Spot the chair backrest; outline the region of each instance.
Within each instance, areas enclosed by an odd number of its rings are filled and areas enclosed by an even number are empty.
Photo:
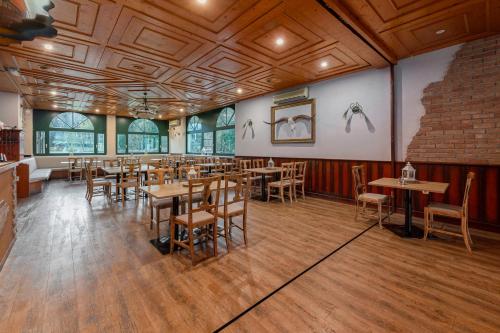
[[[213,176],[215,177],[210,177],[194,179],[189,179],[188,207],[188,223],[192,225],[192,215],[197,212],[204,211],[208,212],[214,216],[214,220],[216,218],[218,211],[220,192],[221,180],[221,176]],[[193,195],[198,193],[202,194],[201,195],[201,201],[197,200],[198,204],[198,207],[193,207]],[[214,181],[216,186],[212,192],[211,186]]]
[[[147,166],[148,164],[148,169],[158,169],[162,167],[162,162],[161,160],[159,161],[148,161]]]
[[[79,169],[83,168],[83,159],[80,157],[69,157],[68,160],[69,164],[69,168],[72,169]]]
[[[244,169],[250,169],[251,167],[251,165],[252,161],[250,160],[241,160],[239,161],[240,165],[240,171],[242,172],[246,170]]]
[[[240,202],[244,202],[244,210],[246,213],[248,201],[250,194],[250,173],[229,173],[224,176],[225,189],[224,187],[224,212],[226,216],[228,209],[228,205]],[[229,182],[233,182],[236,184],[234,188],[229,188]],[[230,197],[230,192],[232,192],[234,196]]]
[[[85,164],[84,170],[85,168],[85,177],[87,185],[88,188],[92,188],[93,184],[93,171],[90,163],[86,164]]]
[[[141,169],[141,164],[139,163],[135,164],[137,163],[130,162],[132,163],[125,164],[121,164],[120,178],[122,183],[132,180],[140,181]]]
[[[117,160],[110,159],[106,159],[104,160],[103,161],[103,167],[115,167],[120,165],[119,160],[115,159]]]
[[[470,189],[472,181],[473,180],[475,179],[475,173],[473,172],[468,172],[467,177],[467,179],[464,194],[462,208],[464,215],[467,216],[468,214],[468,202]]]
[[[165,172],[164,182],[168,184],[174,182],[175,176],[176,173],[174,168],[172,167],[168,167],[166,168],[162,168]]]
[[[294,176],[295,173],[294,164],[293,162],[289,162],[287,163],[282,163],[281,166],[281,180],[280,178],[281,183],[284,183],[286,181],[292,180]]]
[[[264,166],[264,159],[255,159],[251,162],[253,163],[253,168],[263,168]]]
[[[201,168],[200,166],[196,166],[184,165],[178,167],[178,179],[180,180],[187,179],[188,172],[190,171],[191,167],[194,168],[194,169],[196,173],[196,178],[200,178],[201,176]]]
[[[305,161],[301,161],[299,162],[295,162],[295,179],[304,181],[305,180],[305,176],[307,164]]]
[[[355,198],[357,200],[358,196],[366,192],[367,188],[366,183],[366,179],[365,166],[363,165],[359,165],[357,166],[353,166],[352,169],[353,182]]]
[[[147,172],[147,185],[157,185],[164,184],[164,177],[166,169],[158,168],[156,169],[149,169],[145,172]]]

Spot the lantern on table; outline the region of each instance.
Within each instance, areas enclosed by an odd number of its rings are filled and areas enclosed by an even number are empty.
[[[416,181],[415,177],[416,171],[413,167],[410,162],[407,162],[407,163],[403,169],[402,168],[401,181],[403,183],[415,182]]]

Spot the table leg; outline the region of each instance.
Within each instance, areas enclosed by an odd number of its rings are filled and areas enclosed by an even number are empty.
[[[154,239],[150,240],[150,242],[161,254],[165,255],[170,253],[170,243],[171,237],[176,237],[174,238],[179,239],[179,232],[178,225],[175,225],[174,235],[170,235],[164,236],[158,235],[158,237]],[[179,197],[173,197],[172,204],[172,213],[175,217],[179,215]],[[175,245],[174,250],[178,249]],[[171,220],[170,223],[174,223]]]
[[[262,173],[261,177],[261,201],[267,201],[266,180],[266,174]]]
[[[412,233],[412,191],[410,190],[405,190],[405,236],[407,237],[411,237]]]

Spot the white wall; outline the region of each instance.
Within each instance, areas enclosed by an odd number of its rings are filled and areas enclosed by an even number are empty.
[[[460,49],[461,45],[457,45],[421,55],[400,60],[395,70],[396,124],[396,160],[405,160],[407,148],[420,127],[420,118],[425,114],[425,109],[421,101],[423,95],[423,91],[430,83],[442,80],[456,52]]]
[[[6,125],[4,126],[22,128],[23,124],[23,117],[22,113],[20,96],[16,93],[0,92],[0,121]]]
[[[169,133],[169,149],[170,153],[182,154],[186,153],[186,117],[184,117],[180,119],[181,121],[181,125],[176,127],[175,130],[171,130]]]
[[[270,121],[270,110],[273,105],[272,98],[275,93],[250,99],[236,104],[236,156],[268,156],[368,160],[390,160],[390,73],[389,68],[377,70],[369,70],[330,80],[308,85],[310,89],[310,98],[316,99],[316,144],[271,144],[271,127],[262,121]],[[363,119],[355,116],[352,121],[350,134],[345,131],[346,121],[341,117],[352,102],[359,102],[363,107],[365,112],[375,127],[375,133],[369,132]],[[243,130],[242,126],[249,117],[253,121],[255,133],[254,140],[247,132],[246,139],[242,138]]]

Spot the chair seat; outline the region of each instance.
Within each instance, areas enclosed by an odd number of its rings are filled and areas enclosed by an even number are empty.
[[[389,199],[389,197],[388,195],[373,193],[362,193],[364,194],[360,194],[358,198],[359,198],[360,201],[371,202],[377,203],[379,202],[383,202]]]
[[[135,187],[139,186],[139,184],[137,180],[127,180],[117,184],[121,187]]]
[[[243,214],[244,210],[244,206],[242,203],[238,202],[239,203],[233,203],[228,205],[228,215],[231,216],[239,215]],[[224,207],[225,206],[221,205],[218,210],[218,216],[220,217],[224,217]]]
[[[295,179],[293,182],[296,184],[300,184],[304,183],[304,181],[299,179]]]
[[[153,198],[151,202],[153,207],[158,208],[166,208],[171,207],[173,206],[173,202],[171,198],[163,199],[159,199]]]
[[[268,183],[268,184],[270,187],[274,187],[289,186],[291,184],[291,180],[286,180],[282,182],[280,181],[276,181]]]
[[[192,214],[192,222],[194,225],[201,224],[205,224],[213,222],[214,218],[214,216],[208,212],[204,211],[200,211]],[[176,221],[180,222],[183,224],[187,225],[188,223],[189,214],[185,214],[175,217]]]
[[[439,215],[443,215],[460,218],[461,217],[462,207],[460,206],[442,203],[430,203],[427,207],[430,211],[431,213]]]
[[[110,180],[101,178],[96,178],[98,179],[92,179],[92,182],[93,186],[111,186],[112,184],[112,182]]]

